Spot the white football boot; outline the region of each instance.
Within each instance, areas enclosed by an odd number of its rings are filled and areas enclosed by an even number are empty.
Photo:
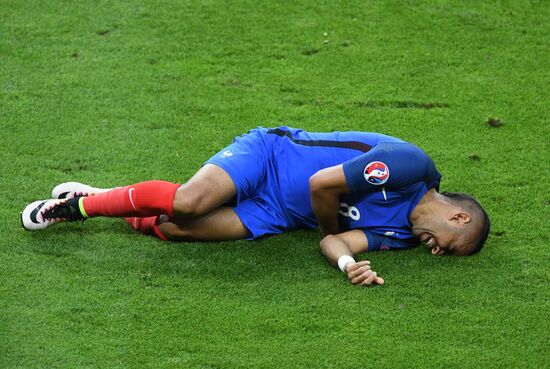
[[[39,200],[27,205],[21,214],[21,223],[23,228],[27,230],[41,230],[51,225],[66,221],[84,220],[84,218],[80,212],[78,205],[78,199],[51,199],[49,200]]]
[[[88,185],[77,182],[66,182],[56,186],[52,191],[52,199],[59,199],[72,198],[84,196],[91,196],[95,194],[105,192],[112,189],[107,189],[95,188]]]

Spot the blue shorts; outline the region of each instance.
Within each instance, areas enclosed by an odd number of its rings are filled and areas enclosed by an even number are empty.
[[[234,142],[211,157],[205,164],[214,164],[225,170],[232,179],[237,189],[237,195],[236,204],[233,208],[243,224],[250,232],[249,240],[255,239],[265,235],[282,233],[296,227],[285,211],[281,201],[279,187],[273,161],[272,139],[266,136],[267,129],[259,128],[250,131],[246,134],[235,138]]]

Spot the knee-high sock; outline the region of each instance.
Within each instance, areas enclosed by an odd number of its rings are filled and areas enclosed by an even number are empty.
[[[158,222],[160,216],[153,216],[149,217],[125,217],[124,220],[130,225],[133,230],[137,231],[146,235],[150,235],[154,234],[153,228]]]
[[[104,216],[111,217],[145,217],[166,214],[171,218],[174,212],[173,205],[176,192],[180,185],[169,182],[157,180],[153,180],[119,188],[92,196],[82,198],[81,203],[81,209],[86,217]]]
[[[168,241],[168,239],[160,230],[158,223],[160,216],[153,216],[149,217],[125,217],[124,219],[133,229],[146,235],[156,236],[164,241]]]

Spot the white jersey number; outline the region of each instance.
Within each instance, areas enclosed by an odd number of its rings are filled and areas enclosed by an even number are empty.
[[[348,205],[347,203],[340,203],[339,206],[339,213],[344,216],[352,219],[356,221],[360,219],[360,213],[358,209],[356,207]]]

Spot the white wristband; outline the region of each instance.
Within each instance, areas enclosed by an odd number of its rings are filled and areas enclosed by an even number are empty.
[[[351,256],[347,255],[343,255],[339,257],[338,262],[338,266],[341,271],[345,273],[345,266],[350,262],[356,263],[354,262],[356,262],[354,258]]]

